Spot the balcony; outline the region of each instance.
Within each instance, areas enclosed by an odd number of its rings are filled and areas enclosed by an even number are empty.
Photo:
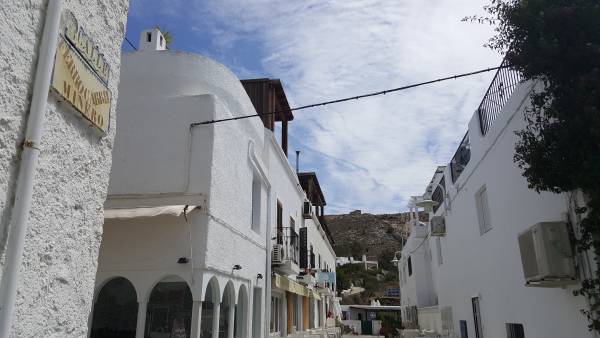
[[[278,228],[275,245],[278,245],[281,249],[282,254],[280,262],[272,262],[275,270],[285,275],[298,274],[300,270],[298,265],[300,254],[299,236],[295,229],[290,227]]]
[[[469,137],[468,132],[464,137],[451,161],[450,166],[452,179],[452,183],[455,183],[458,178],[468,164],[470,160],[471,154]]]
[[[499,115],[517,86],[521,81],[521,74],[508,66],[508,65],[505,59],[501,66],[503,67],[498,70],[480,105],[477,110],[479,118],[482,135],[486,135],[492,125]]]

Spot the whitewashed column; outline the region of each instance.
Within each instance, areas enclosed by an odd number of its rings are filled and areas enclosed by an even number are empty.
[[[139,301],[138,304],[138,311],[136,327],[136,338],[144,338],[145,325],[147,309],[147,301]]]
[[[235,304],[230,304],[228,314],[228,328],[227,337],[230,338],[234,338],[234,334],[235,308]]]
[[[212,334],[212,338],[219,338],[219,331],[220,311],[220,303],[213,303],[213,313]]]
[[[193,301],[192,316],[190,337],[193,338],[200,338],[201,333],[201,329],[202,307],[202,301]]]

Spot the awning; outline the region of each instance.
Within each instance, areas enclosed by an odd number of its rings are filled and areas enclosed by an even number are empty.
[[[275,274],[272,279],[272,287],[280,289],[296,294],[300,295],[304,297],[311,297],[315,299],[319,300],[321,299],[318,293],[314,290],[309,289],[305,286],[301,284],[291,280],[281,275]]]
[[[126,219],[148,217],[153,217],[163,215],[170,215],[178,217],[182,215],[186,207],[185,205],[168,205],[170,206],[147,207],[130,208],[116,209],[104,209],[104,219]],[[188,206],[187,211],[188,213],[197,207],[195,206]]]

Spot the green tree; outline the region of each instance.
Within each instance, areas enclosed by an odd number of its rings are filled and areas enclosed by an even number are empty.
[[[353,241],[350,245],[350,252],[351,256],[355,259],[362,259],[362,256],[365,252],[365,248],[363,244],[361,242],[357,241]]]
[[[397,269],[391,261],[394,259],[394,252],[390,250],[386,250],[382,252],[381,252],[378,258],[378,262],[379,268],[388,271],[392,271],[395,275],[394,271],[397,271]]]
[[[576,211],[583,217],[578,227],[582,230],[576,237],[576,248],[580,252],[592,249],[597,253],[600,248],[600,0],[493,0],[485,8],[489,16],[464,18],[495,25],[496,34],[486,46],[506,54],[506,60],[521,73],[525,80],[537,80],[542,85],[531,94],[532,106],[525,113],[527,127],[517,133],[519,138],[516,148],[515,161],[523,171],[530,187],[537,191],[568,192],[582,191],[586,196],[587,206]],[[585,296],[591,303],[590,310],[582,311],[588,316],[590,330],[600,330],[600,260],[596,259],[598,269],[594,278],[583,280],[581,289],[575,294]]]

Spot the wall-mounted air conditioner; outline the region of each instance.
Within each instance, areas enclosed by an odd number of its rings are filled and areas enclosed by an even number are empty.
[[[305,219],[309,219],[312,218],[313,212],[313,207],[311,202],[309,201],[304,201],[303,206],[303,216]]]
[[[279,265],[284,263],[285,258],[285,254],[284,249],[282,244],[273,244],[272,253],[271,251],[272,257],[271,264],[274,265]]]
[[[446,233],[446,229],[445,220],[443,216],[435,216],[431,218],[430,223],[430,227],[431,235],[434,236],[444,236]]]
[[[518,236],[519,246],[524,274],[527,286],[554,287],[558,287],[570,284],[576,283],[577,275],[576,277],[575,263],[567,225],[565,222],[541,222],[536,224]]]

